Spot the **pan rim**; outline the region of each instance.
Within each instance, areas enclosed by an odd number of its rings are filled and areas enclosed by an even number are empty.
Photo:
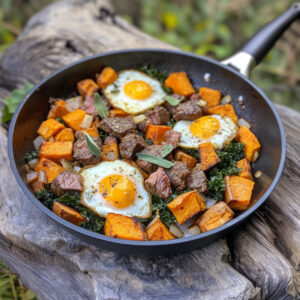
[[[20,187],[33,204],[49,217],[65,227],[88,237],[115,245],[117,247],[121,245],[129,247],[132,246],[136,248],[153,247],[176,245],[184,244],[206,238],[222,232],[231,227],[234,227],[246,220],[251,215],[264,203],[274,189],[278,182],[283,170],[286,154],[286,137],[282,121],[274,105],[264,92],[246,77],[230,67],[209,58],[186,52],[180,50],[166,49],[142,48],[124,49],[105,52],[84,58],[67,65],[50,74],[40,81],[24,98],[19,105],[14,114],[10,124],[8,136],[8,154],[12,171]],[[193,236],[185,237],[178,239],[163,241],[137,241],[113,238],[100,233],[93,232],[73,224],[59,217],[39,201],[29,189],[24,182],[17,168],[16,162],[14,158],[13,147],[13,140],[14,130],[19,114],[27,100],[45,83],[49,80],[65,70],[82,63],[105,56],[129,53],[137,53],[148,52],[157,52],[175,54],[200,59],[217,66],[225,69],[238,76],[258,92],[265,101],[271,110],[276,120],[279,130],[281,141],[281,154],[280,159],[276,173],[269,187],[254,205],[229,222],[212,230]]]

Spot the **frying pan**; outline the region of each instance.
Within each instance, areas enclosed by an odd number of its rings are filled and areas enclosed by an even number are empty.
[[[251,69],[260,62],[288,26],[300,16],[300,4],[294,4],[289,9],[259,32],[237,53],[228,59],[220,63],[210,59],[175,50],[146,49],[123,50],[104,53],[81,60],[63,68],[41,81],[22,101],[14,115],[9,128],[8,153],[12,169],[19,185],[30,200],[43,212],[63,228],[69,231],[85,241],[93,244],[101,248],[127,254],[159,255],[183,252],[198,248],[226,235],[244,221],[263,204],[274,188],[280,177],[284,165],[286,144],[284,129],[278,113],[266,95],[247,78]],[[252,124],[252,130],[258,138],[262,145],[262,150],[259,158],[253,168],[253,173],[260,169],[263,173],[262,177],[256,180],[251,203],[249,208],[227,224],[210,231],[193,236],[165,241],[136,241],[117,239],[89,231],[74,225],[57,216],[40,202],[34,195],[25,180],[24,161],[24,153],[33,150],[32,140],[36,137],[36,132],[40,124],[46,117],[49,108],[48,97],[66,98],[72,95],[76,89],[76,82],[86,78],[93,77],[105,66],[110,66],[117,70],[132,68],[138,68],[146,64],[152,64],[160,70],[165,72],[186,71],[194,86],[206,86],[221,90],[224,95],[229,94],[235,100],[233,104],[238,115]]]

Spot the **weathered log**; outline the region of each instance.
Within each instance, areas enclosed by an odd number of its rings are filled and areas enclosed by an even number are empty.
[[[271,299],[292,299],[299,296],[300,286],[299,272],[300,250],[300,204],[299,199],[300,189],[299,170],[300,132],[299,128],[300,114],[283,106],[277,105],[284,122],[287,133],[288,143],[286,167],[278,186],[264,206],[228,239],[229,243],[224,239],[189,253],[164,257],[147,258],[121,255],[101,250],[86,244],[62,229],[38,210],[25,196],[18,187],[10,169],[7,156],[7,141],[5,129],[0,129],[0,154],[3,158],[0,162],[0,255],[12,269],[19,273],[25,284],[34,290],[41,299],[165,299],[169,298],[200,299]],[[31,19],[18,39],[0,58],[0,105],[10,90],[26,82],[37,82],[50,73],[64,65],[89,55],[120,48],[149,47],[171,47],[142,33],[113,14],[109,1],[93,1],[74,0],[55,3],[42,11]]]

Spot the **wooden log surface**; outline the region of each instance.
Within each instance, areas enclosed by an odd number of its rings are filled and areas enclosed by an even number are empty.
[[[275,190],[260,210],[256,213],[233,235],[202,248],[185,254],[151,258],[121,255],[96,248],[83,242],[71,234],[63,230],[36,208],[25,196],[17,185],[10,168],[7,155],[7,142],[6,131],[1,127],[0,134],[0,227],[0,257],[15,271],[19,274],[25,285],[34,290],[40,299],[221,299],[295,299],[300,297],[300,160],[300,114],[284,106],[276,105],[283,120],[287,136],[287,157],[283,174]],[[31,19],[18,39],[0,58],[0,104],[12,89],[26,82],[36,83],[55,70],[67,64],[87,56],[114,49],[142,47],[168,48],[172,47],[144,34],[114,15],[108,0],[70,0],[56,3],[46,8]]]

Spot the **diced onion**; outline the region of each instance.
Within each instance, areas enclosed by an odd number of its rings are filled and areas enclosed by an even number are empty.
[[[72,98],[66,99],[66,107],[69,112],[73,111],[81,107],[82,103],[82,97],[80,96],[76,97],[74,97]]]
[[[259,156],[259,152],[257,151],[255,151],[253,158],[253,162],[255,162],[257,160]]]
[[[201,233],[200,228],[196,225],[193,226],[188,229],[188,231],[190,235],[196,235]]]
[[[208,208],[216,204],[217,201],[213,199],[207,199],[205,203],[207,208]]]
[[[73,173],[74,171],[73,167],[72,166],[71,162],[65,159],[61,159],[60,162],[63,167],[65,170],[66,171]]]
[[[48,182],[48,180],[47,175],[45,171],[41,170],[40,172],[39,170],[39,181],[44,184],[47,184]]]
[[[202,107],[206,106],[207,102],[207,101],[200,99],[202,100],[197,101],[197,105],[201,107]]]
[[[79,172],[81,169],[82,168],[78,166],[74,166],[73,168],[74,172],[79,173]]]
[[[87,114],[86,114],[83,119],[80,125],[80,126],[82,129],[86,129],[90,128],[93,120],[93,117],[91,115]]]
[[[50,142],[54,142],[55,141],[53,136],[49,138],[48,141]]]
[[[27,174],[30,170],[30,168],[28,164],[24,164],[24,169]]]
[[[232,102],[232,99],[230,95],[228,95],[224,96],[221,100],[221,105],[223,105],[228,104]]]
[[[249,130],[251,128],[251,124],[242,118],[241,117],[238,121],[238,123],[239,127],[244,126],[248,128]]]
[[[254,173],[255,178],[260,178],[262,175],[262,171],[258,170],[259,171],[256,171],[255,175]]]
[[[135,124],[138,124],[142,122],[146,119],[146,116],[143,114],[141,114],[133,117],[133,122],[134,120]]]
[[[29,183],[34,181],[38,179],[39,175],[39,173],[34,171],[29,171],[26,175],[26,181]]]
[[[36,166],[38,162],[38,159],[36,158],[34,159],[32,159],[32,160],[28,162],[29,167],[32,169],[34,169]]]
[[[180,238],[184,235],[183,234],[179,228],[174,224],[170,225],[170,226],[169,230],[175,237]]]
[[[34,148],[37,150],[39,150],[41,145],[45,140],[42,136],[37,136],[39,137],[36,137],[33,141]]]

